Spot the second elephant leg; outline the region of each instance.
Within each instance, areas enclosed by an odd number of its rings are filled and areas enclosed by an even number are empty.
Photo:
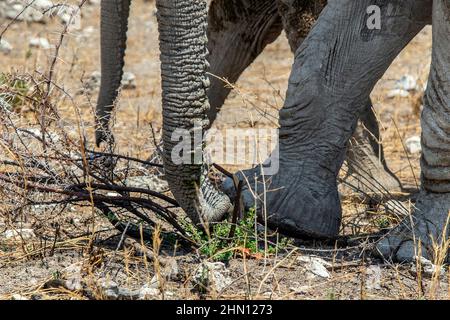
[[[244,70],[256,59],[266,46],[276,40],[282,30],[282,25],[276,4],[273,0],[214,0],[211,4],[209,11],[208,24],[208,43],[210,70],[209,68],[211,85],[208,94],[210,105],[208,116],[211,126],[231,89],[222,79],[224,78],[231,83],[235,83]]]
[[[446,260],[450,262],[449,250],[450,239],[450,120],[450,4],[447,0],[433,0],[433,48],[431,68],[424,100],[424,108],[421,115],[422,137],[423,150],[421,160],[421,190],[411,215],[407,217],[383,239],[377,244],[377,250],[383,257],[397,261],[414,261],[420,254],[439,266]]]
[[[388,167],[386,163],[382,146],[380,143],[380,134],[378,121],[369,98],[361,115],[359,123],[349,145],[346,157],[348,170],[343,180],[344,183],[340,185],[340,191],[344,193],[354,192],[355,189],[366,194],[377,194],[377,195],[401,191],[401,183]],[[286,33],[292,51],[295,52],[309,32],[311,28],[326,4],[327,0],[279,0],[277,1],[284,29]]]
[[[340,232],[341,210],[336,179],[346,154],[348,142],[355,130],[359,118],[375,85],[398,54],[430,20],[431,0],[383,0],[378,2],[381,9],[383,27],[379,30],[367,29],[367,8],[372,4],[370,0],[330,0],[305,40],[296,52],[284,106],[280,111],[279,172],[269,177],[263,177],[260,166],[244,172],[245,178],[249,181],[243,194],[244,201],[253,200],[260,218],[267,221],[269,226],[289,235],[333,238]],[[225,182],[225,188],[231,183]]]
[[[208,60],[210,65],[209,72],[210,87],[207,93],[211,109],[208,111],[209,127],[213,124],[221,108],[232,89],[221,79],[225,79],[231,83],[235,83],[248,66],[257,58],[267,45],[276,40],[282,31],[282,24],[275,2],[271,0],[214,0],[210,5],[208,17],[208,47],[209,53]],[[162,141],[157,147],[157,152],[153,153],[148,160],[153,163],[163,163],[159,152],[162,147]],[[159,169],[159,173],[163,175],[163,169]]]

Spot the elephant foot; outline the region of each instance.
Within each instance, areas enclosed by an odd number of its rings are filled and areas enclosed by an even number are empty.
[[[264,176],[261,172],[261,166],[237,174],[239,179],[246,182],[241,195],[246,209],[255,208],[261,222],[267,222],[268,227],[286,235],[299,238],[319,238],[328,239],[336,237],[339,231],[341,220],[341,207],[335,177],[327,174],[325,179],[317,173],[323,168],[315,168],[311,165],[306,165],[299,167],[286,166],[280,169],[279,173],[272,176]],[[235,187],[232,179],[228,178],[222,183],[224,191],[232,200],[235,196]]]
[[[449,242],[449,227],[450,193],[431,193],[422,191],[415,205],[415,209],[411,216],[406,218],[395,228],[386,235],[386,237],[379,241],[374,252],[386,259],[399,262],[407,262],[414,261],[419,254],[429,260],[434,261],[439,258],[443,259],[448,259]]]

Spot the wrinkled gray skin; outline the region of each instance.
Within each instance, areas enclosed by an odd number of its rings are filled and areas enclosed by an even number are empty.
[[[284,105],[280,111],[279,174],[264,178],[268,191],[260,198],[262,188],[260,167],[244,172],[249,182],[243,196],[248,201],[252,198],[250,188],[258,186],[256,193],[259,217],[267,221],[269,226],[289,235],[319,238],[333,238],[338,234],[341,218],[341,210],[336,180],[340,168],[344,160],[349,141],[355,130],[359,118],[366,107],[370,92],[397,55],[426,24],[433,22],[433,57],[422,117],[422,181],[421,192],[414,213],[377,245],[378,252],[385,257],[397,260],[410,260],[414,258],[416,243],[421,240],[423,256],[433,258],[433,240],[438,243],[448,238],[448,230],[444,230],[450,207],[450,91],[450,6],[448,0],[330,0],[313,28],[297,50]],[[175,165],[170,157],[174,144],[170,138],[175,127],[193,130],[194,123],[202,122],[205,128],[209,126],[207,115],[210,109],[207,96],[208,80],[207,76],[206,5],[202,0],[157,0],[160,33],[162,72],[164,163],[169,184],[174,195],[188,215],[196,222],[218,221],[231,210],[231,201],[209,181],[201,164]],[[366,8],[373,4],[380,5],[382,13],[382,30],[368,30]],[[225,190],[231,195],[230,181],[225,183]]]
[[[244,70],[249,66],[268,44],[274,41],[281,33],[284,26],[293,53],[298,48],[326,3],[326,1],[298,0],[283,1],[263,0],[214,0],[210,6],[208,18],[208,43],[210,67],[208,71],[218,77],[225,78],[232,83],[236,82]],[[101,52],[102,70],[102,81],[96,111],[96,140],[97,146],[104,141],[110,146],[114,140],[109,128],[109,121],[120,87],[123,71],[130,0],[109,0],[102,2],[101,27],[102,48]],[[386,165],[382,148],[380,144],[378,123],[369,98],[361,117],[362,124],[358,128],[347,154],[348,172],[345,180],[348,185],[365,193],[384,194],[401,190],[400,182]],[[207,93],[210,105],[207,113],[210,127],[231,90],[223,81],[213,76],[209,76],[211,85]]]

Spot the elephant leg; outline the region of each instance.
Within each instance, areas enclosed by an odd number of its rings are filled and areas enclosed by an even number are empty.
[[[375,85],[398,54],[430,20],[432,0],[357,0],[330,0],[306,39],[297,50],[284,105],[280,112],[279,157],[272,156],[272,162],[279,160],[279,172],[263,179],[263,183],[256,183],[255,179],[261,180],[264,167],[260,166],[242,173],[249,183],[243,194],[247,207],[256,205],[259,216],[271,227],[289,235],[332,238],[338,234],[341,220],[341,209],[336,180],[347,151],[348,142],[354,132],[358,120]],[[380,7],[382,29],[369,29],[367,9],[375,3]],[[224,182],[224,189],[230,193],[230,179]]]
[[[210,105],[208,116],[211,126],[231,89],[221,78],[225,78],[231,83],[236,82],[244,70],[256,59],[266,46],[276,40],[282,30],[282,25],[276,4],[273,0],[214,0],[211,4],[209,11],[208,24],[208,43],[210,70],[210,81],[211,85],[208,94]]]
[[[101,5],[101,84],[96,109],[95,121],[96,125],[95,137],[97,146],[106,141],[111,148],[113,141],[113,137],[109,127],[110,118],[114,108],[114,104],[117,97],[122,80],[126,46],[129,14],[131,0],[102,0]]]
[[[424,100],[424,108],[421,115],[422,135],[421,179],[422,185],[418,200],[412,213],[383,239],[377,245],[378,252],[385,257],[397,261],[410,261],[419,255],[419,241],[422,256],[439,264],[448,259],[450,227],[450,91],[450,3],[446,0],[433,0],[433,51],[431,68]]]
[[[386,163],[382,146],[379,142],[380,140],[380,133],[377,119],[369,99],[364,110],[361,115],[359,123],[349,145],[346,159],[347,163],[348,171],[343,181],[344,183],[341,187],[341,192],[345,193],[352,192],[356,189],[366,194],[384,194],[387,192],[396,192],[401,191],[401,184],[397,177],[391,172]],[[309,32],[320,13],[327,2],[326,0],[312,0],[308,1],[302,0],[278,0],[278,5],[284,28],[290,45],[293,52],[299,47]]]
[[[208,16],[208,51],[209,73],[210,87],[207,93],[210,106],[207,114],[209,121],[209,127],[211,127],[226,99],[232,89],[221,79],[225,79],[231,83],[235,83],[248,66],[259,56],[266,46],[276,40],[281,33],[283,28],[276,4],[273,0],[213,0],[210,6]],[[157,146],[157,150],[147,160],[153,163],[162,163],[161,155],[162,143]],[[164,176],[163,169],[158,169],[157,174]]]

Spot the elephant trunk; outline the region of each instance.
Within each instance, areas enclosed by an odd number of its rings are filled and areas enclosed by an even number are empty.
[[[207,94],[209,82],[206,72],[208,67],[207,58],[207,6],[205,0],[157,0],[158,20],[160,39],[162,90],[163,120],[163,155],[166,177],[173,194],[190,219],[196,224],[207,225],[212,222],[220,221],[230,211],[232,206],[229,198],[224,194],[216,189],[207,176],[207,167],[203,164],[202,145],[202,132],[208,125],[208,120],[206,114],[209,109]],[[180,158],[180,146],[183,146],[183,154]]]
[[[130,0],[102,0],[101,5],[101,84],[96,110],[96,144],[98,145],[110,137],[109,130],[109,122],[113,108],[122,80],[128,28],[128,20],[130,8]]]

